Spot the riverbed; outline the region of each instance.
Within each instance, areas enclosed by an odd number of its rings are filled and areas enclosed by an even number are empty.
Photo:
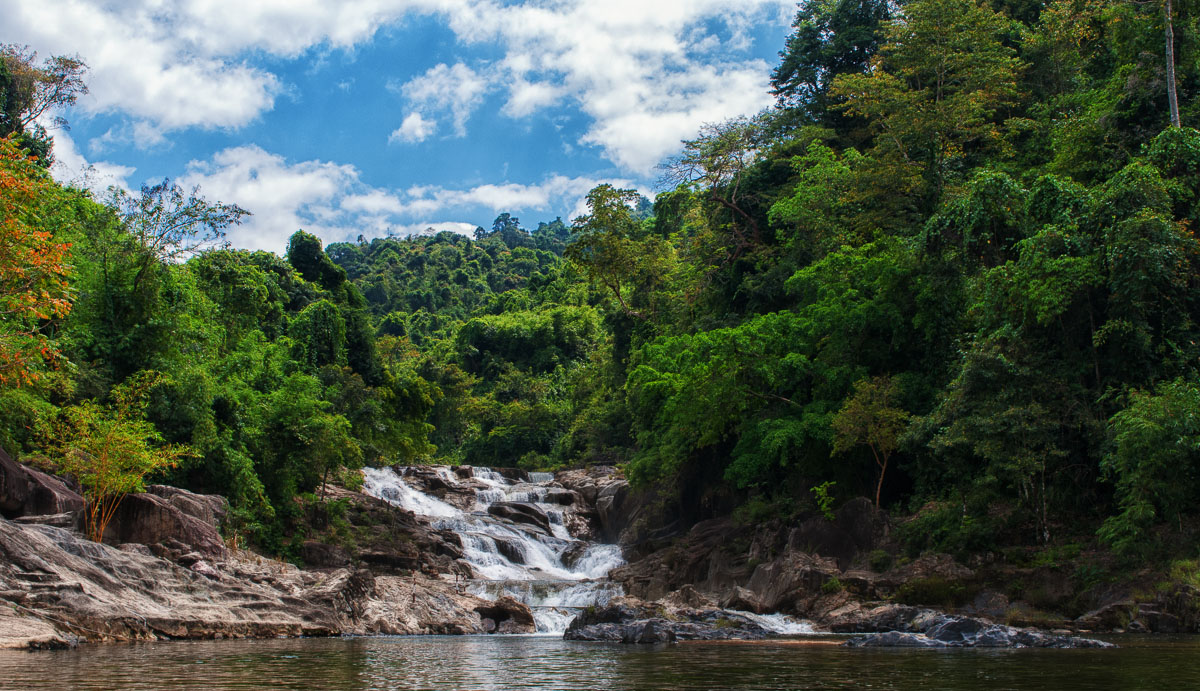
[[[469,636],[461,637],[402,637],[209,641],[83,646],[75,650],[32,653],[0,650],[0,689],[343,689],[347,690],[420,689],[440,690],[579,689],[910,689],[1172,689],[1193,688],[1200,675],[1200,637],[1120,636],[1108,638],[1122,646],[1114,650],[869,650],[840,648],[838,638],[821,636],[758,642],[685,643],[671,646],[643,647],[571,642],[544,636]]]

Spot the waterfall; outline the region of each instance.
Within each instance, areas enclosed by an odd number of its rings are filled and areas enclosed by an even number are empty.
[[[624,563],[619,546],[589,542],[572,537],[568,524],[568,513],[574,494],[555,484],[552,473],[528,473],[515,480],[490,468],[472,467],[419,466],[406,468],[365,468],[363,492],[429,519],[434,528],[451,530],[460,536],[464,557],[475,575],[467,591],[488,600],[510,595],[530,607],[539,634],[561,634],[578,611],[589,606],[601,606],[622,593],[620,586],[605,579],[611,570]],[[437,487],[443,499],[417,487]]]

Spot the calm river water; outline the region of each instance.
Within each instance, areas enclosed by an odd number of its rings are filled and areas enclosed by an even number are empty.
[[[867,650],[842,648],[819,639],[749,643],[690,643],[654,648],[567,642],[552,637],[419,637],[190,642],[131,645],[86,646],[74,651],[33,653],[0,651],[0,688],[9,689],[451,689],[456,690],[547,689],[874,689],[1153,689],[1160,691],[1200,687],[1200,637],[1119,637],[1119,650]]]

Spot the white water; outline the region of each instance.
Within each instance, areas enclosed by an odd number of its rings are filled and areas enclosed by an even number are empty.
[[[818,633],[811,623],[783,614],[757,614],[749,612],[738,611],[736,612],[752,620],[766,630],[772,633],[782,635],[808,635]]]
[[[470,593],[492,600],[508,594],[530,606],[539,634],[561,634],[575,615],[585,606],[602,605],[622,593],[619,585],[604,580],[612,569],[624,563],[618,546],[585,542],[572,538],[564,523],[563,506],[546,502],[554,476],[549,473],[531,473],[529,482],[513,481],[488,468],[471,468],[472,481],[460,479],[447,468],[438,467],[435,474],[448,485],[460,488],[475,487],[475,503],[470,513],[415,488],[393,469],[364,468],[364,492],[419,515],[429,517],[435,528],[452,530],[462,538],[464,557],[476,576],[469,588]],[[536,526],[502,519],[487,513],[488,506],[498,502],[515,502],[532,505],[548,516],[549,533]],[[568,552],[579,555],[569,566],[562,560]]]

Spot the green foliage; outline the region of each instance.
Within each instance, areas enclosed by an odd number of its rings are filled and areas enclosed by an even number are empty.
[[[975,594],[972,588],[960,581],[947,579],[939,576],[933,576],[928,578],[910,580],[901,585],[895,596],[895,600],[903,604],[931,606],[945,608],[960,607],[971,601]]]
[[[811,487],[810,490],[816,503],[818,511],[829,521],[833,521],[836,517],[832,508],[835,500],[830,491],[832,487],[837,483],[829,480],[818,485]]]
[[[821,585],[821,593],[828,595],[838,593],[844,590],[844,587],[840,580],[835,577],[831,577]]]
[[[786,518],[829,497],[862,494],[921,509],[896,531],[910,554],[936,549],[962,555],[1027,543],[1068,544],[1095,529],[1118,552],[1189,550],[1197,534],[1194,412],[1200,357],[1200,148],[1196,27],[1189,0],[1176,19],[1177,79],[1184,127],[1167,127],[1161,15],[1154,3],[819,0],[800,7],[772,83],[780,102],[770,111],[706,125],[664,167],[665,188],[653,204],[635,192],[601,184],[587,198],[588,212],[568,226],[559,218],[528,230],[508,212],[469,236],[448,233],[330,243],[302,231],[291,236],[287,256],[221,249],[221,235],[246,212],[164,183],[95,203],[86,193],[25,174],[8,214],[71,255],[48,268],[73,289],[71,309],[26,315],[18,328],[57,356],[37,366],[38,381],[0,391],[0,443],[29,452],[37,424],[91,400],[107,401],[142,369],[168,374],[145,393],[144,423],[167,444],[188,445],[198,453],[165,474],[172,483],[231,497],[233,532],[294,558],[304,511],[328,511],[317,494],[325,482],[353,482],[358,466],[432,461],[546,468],[592,463],[620,464],[634,483],[652,483],[693,522],[738,508],[739,516]],[[56,78],[25,51],[7,47],[0,65],[4,128],[30,113],[30,85],[62,82],[71,97],[83,63],[62,61]],[[27,150],[48,150],[50,140],[24,122]],[[0,256],[0,275],[22,276],[29,262]],[[939,585],[913,599],[954,602],[953,587]]]
[[[73,476],[82,488],[85,500],[85,530],[89,540],[100,541],[108,524],[126,495],[144,491],[143,478],[156,472],[176,465],[180,459],[194,453],[186,446],[162,445],[161,434],[144,418],[145,393],[156,381],[157,373],[143,373],[113,389],[109,406],[90,400],[62,409],[58,420],[51,424],[44,442],[52,451],[58,470]]]
[[[1151,547],[1150,530],[1159,521],[1182,526],[1182,517],[1200,498],[1200,479],[1196,476],[1200,463],[1200,387],[1193,381],[1178,379],[1158,385],[1153,391],[1134,392],[1127,407],[1114,415],[1110,421],[1113,434],[1113,447],[1103,460],[1105,470],[1116,486],[1119,512],[1107,519],[1100,531],[1100,536],[1120,553],[1135,554]]]

